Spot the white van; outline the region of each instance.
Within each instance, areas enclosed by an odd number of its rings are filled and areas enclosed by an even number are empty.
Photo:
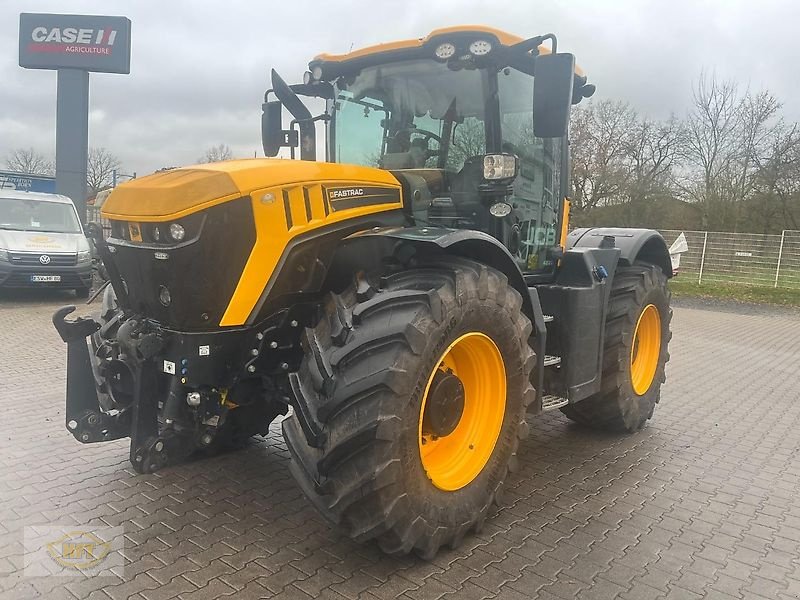
[[[0,287],[6,288],[37,287],[73,288],[80,297],[88,295],[92,280],[92,259],[90,247],[74,205],[68,197],[60,195],[0,189]]]

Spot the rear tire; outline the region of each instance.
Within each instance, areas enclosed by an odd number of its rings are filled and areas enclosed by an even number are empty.
[[[619,268],[614,276],[605,328],[605,343],[601,391],[576,403],[565,406],[561,410],[571,420],[593,428],[624,432],[634,432],[640,430],[653,413],[655,406],[659,401],[661,384],[665,381],[665,366],[669,359],[668,346],[671,337],[670,324],[672,313],[666,276],[658,266],[638,262],[632,266]],[[656,323],[650,306],[657,311],[660,334],[652,365],[644,365],[645,373],[636,375],[633,365],[634,348],[636,333],[645,312]]]
[[[412,551],[431,559],[442,545],[457,546],[468,531],[480,527],[499,494],[509,468],[514,466],[518,443],[528,432],[524,419],[527,406],[536,396],[529,380],[535,357],[528,344],[532,324],[521,311],[521,297],[500,272],[468,259],[443,258],[425,267],[408,270],[372,282],[361,275],[343,294],[331,294],[318,326],[304,331],[305,356],[298,372],[289,375],[295,398],[293,413],[283,423],[284,436],[292,456],[291,470],[301,488],[324,516],[358,542],[374,539],[387,554],[404,554]],[[421,408],[433,378],[453,345],[468,337],[488,338],[501,357],[506,390],[503,409],[483,467],[468,482],[449,492],[435,484],[422,460]],[[470,400],[469,386],[465,385],[466,401]]]

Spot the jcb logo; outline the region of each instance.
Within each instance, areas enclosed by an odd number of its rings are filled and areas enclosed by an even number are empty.
[[[73,531],[63,535],[62,537],[47,544],[48,553],[61,566],[79,569],[85,569],[95,566],[107,556],[110,550],[110,542],[105,542],[91,532],[81,531]]]

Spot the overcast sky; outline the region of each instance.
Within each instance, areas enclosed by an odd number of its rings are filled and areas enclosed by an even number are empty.
[[[573,52],[599,90],[596,97],[626,99],[641,112],[660,118],[685,113],[693,81],[704,67],[755,88],[768,87],[783,103],[786,117],[800,121],[800,34],[800,3],[795,0],[661,0],[412,0],[392,1],[171,0],[103,1],[93,0],[0,0],[0,166],[12,148],[31,146],[50,156],[54,151],[56,72],[21,69],[18,65],[18,16],[21,11],[122,15],[132,20],[132,62],[130,75],[91,74],[90,145],[106,147],[121,158],[126,170],[146,174],[160,167],[194,163],[211,144],[227,143],[237,156],[251,157],[260,150],[260,105],[270,67],[275,67],[290,82],[299,82],[309,59],[321,51],[340,52],[384,41],[421,37],[438,27],[481,22],[525,37],[548,32],[557,33],[560,50]]]

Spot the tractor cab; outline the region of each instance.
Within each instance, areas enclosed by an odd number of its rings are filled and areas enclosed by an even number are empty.
[[[340,55],[321,54],[311,61],[302,85],[287,86],[273,70],[273,88],[266,94],[262,127],[265,154],[275,156],[282,147],[289,147],[293,158],[298,145],[301,159],[313,160],[323,145],[316,137],[317,129],[325,129],[324,153],[327,162],[356,164],[388,170],[402,183],[407,209],[415,225],[483,231],[501,241],[527,276],[550,276],[562,249],[568,162],[566,135],[570,105],[595,92],[570,54],[558,54],[553,34],[525,39],[486,27],[438,29],[423,39],[384,44]],[[298,96],[324,98],[327,110],[315,117]],[[292,115],[288,130],[282,128],[282,106]]]

